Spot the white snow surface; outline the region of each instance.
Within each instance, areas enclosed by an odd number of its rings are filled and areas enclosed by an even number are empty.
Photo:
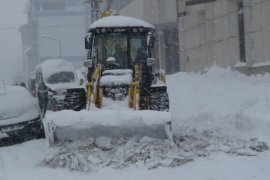
[[[106,27],[141,27],[150,28],[154,29],[154,26],[140,19],[135,18],[131,17],[123,16],[108,16],[110,17],[105,17],[98,20],[90,25],[89,29],[101,28]]]
[[[87,145],[94,144],[90,140],[80,145],[76,144],[68,144],[60,148],[49,148],[46,140],[36,140],[13,146],[0,148],[0,180],[25,179],[29,180],[33,179],[83,179],[109,179],[113,180],[130,179],[153,179],[158,180],[171,179],[198,180],[208,180],[215,179],[230,180],[234,179],[247,180],[257,179],[268,180],[270,175],[269,168],[270,153],[265,146],[264,142],[268,145],[270,141],[270,123],[269,119],[270,111],[270,75],[247,76],[225,69],[214,67],[204,74],[196,73],[179,73],[167,77],[167,82],[169,93],[173,124],[173,133],[177,136],[176,143],[177,148],[171,149],[160,142],[145,137],[139,142],[135,141],[119,147],[117,155],[111,151],[101,151],[97,149],[89,149]],[[75,158],[76,162],[84,160],[91,161],[94,165],[99,163],[105,166],[88,168],[97,170],[84,173],[69,170],[69,169],[49,168],[43,164],[51,161],[56,162],[54,157],[59,157],[63,167],[70,159]],[[125,168],[104,165],[104,161],[110,159],[112,155],[125,161],[128,165],[122,164]],[[61,120],[69,119],[71,120],[75,113],[62,111]],[[102,144],[109,148],[113,145],[106,139],[100,139],[96,144]],[[81,159],[86,151],[91,152],[86,159]],[[142,156],[147,158],[145,163],[137,160]],[[52,113],[47,116],[51,118],[58,115]],[[165,151],[168,158],[161,158]],[[139,152],[141,156],[133,156]],[[129,163],[136,160],[136,164]],[[110,164],[115,162],[106,162]]]

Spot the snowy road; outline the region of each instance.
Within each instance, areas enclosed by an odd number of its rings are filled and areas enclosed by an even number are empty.
[[[53,169],[40,165],[43,160],[53,150],[48,147],[46,140],[37,140],[14,146],[0,148],[0,180],[14,180],[23,179],[27,180],[46,179],[58,179],[62,180],[76,179],[80,180],[89,179],[107,179],[116,180],[127,179],[148,179],[162,180],[166,179],[203,180],[229,180],[236,179],[245,180],[254,179],[267,180],[270,176],[269,168],[270,152],[265,149],[261,152],[252,150],[255,141],[255,148],[261,142],[266,142],[269,146],[270,128],[270,122],[268,117],[270,116],[270,75],[249,77],[227,70],[216,68],[212,68],[209,72],[203,75],[191,73],[180,73],[168,77],[168,83],[174,124],[173,131],[180,137],[179,142],[179,148],[188,155],[194,157],[192,161],[175,168],[160,167],[156,169],[150,170],[143,166],[135,167],[129,167],[119,170],[112,169],[111,167],[103,168],[95,172],[82,173],[78,172],[71,172],[66,169]]]
[[[244,157],[232,155],[228,155],[221,153],[215,153],[208,157],[199,158],[195,161],[176,168],[162,168],[151,170],[147,170],[144,168],[129,168],[122,170],[115,170],[107,168],[97,172],[86,173],[72,172],[61,169],[50,169],[36,166],[42,158],[48,149],[44,140],[38,140],[11,147],[0,148],[0,158],[1,162],[0,169],[0,180],[14,180],[21,179],[25,180],[48,179],[67,180],[71,179],[84,180],[88,179],[99,180],[103,179],[120,180],[128,179],[133,180],[153,179],[157,180],[172,179],[176,179],[180,178],[186,180],[211,180],[222,179],[227,180],[240,179],[247,180],[256,179],[265,180],[269,179],[269,168],[270,152],[263,153],[255,157]]]

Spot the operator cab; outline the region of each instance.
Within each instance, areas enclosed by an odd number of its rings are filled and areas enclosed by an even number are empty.
[[[129,17],[121,16],[112,16],[108,17],[102,18],[91,25],[86,38],[85,39],[85,48],[88,49],[88,54],[87,59],[91,61],[93,67],[98,64],[102,65],[103,69],[133,69],[136,63],[146,63],[147,59],[152,57],[151,50],[154,45],[154,40],[153,36],[154,28],[151,24],[141,20]]]

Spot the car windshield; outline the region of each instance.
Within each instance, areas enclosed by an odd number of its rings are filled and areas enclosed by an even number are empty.
[[[120,69],[125,68],[132,68],[134,63],[135,62],[138,50],[140,51],[140,50],[144,49],[145,40],[144,35],[140,33],[138,34],[131,34],[129,35],[121,33],[109,33],[111,34],[107,34],[97,35],[95,39],[95,44],[93,56],[97,59],[99,63],[101,63],[106,66],[108,66],[108,58],[118,65]],[[113,57],[113,59],[111,58],[109,57]]]
[[[46,82],[50,84],[66,83],[74,82],[75,81],[75,77],[73,72],[57,72],[59,73],[55,73],[50,76],[46,79]]]

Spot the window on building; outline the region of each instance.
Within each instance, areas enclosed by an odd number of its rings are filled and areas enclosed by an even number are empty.
[[[240,61],[242,62],[246,62],[246,58],[245,41],[245,33],[244,16],[244,7],[243,0],[242,0],[238,2],[238,18],[239,34],[239,41],[240,57]]]

